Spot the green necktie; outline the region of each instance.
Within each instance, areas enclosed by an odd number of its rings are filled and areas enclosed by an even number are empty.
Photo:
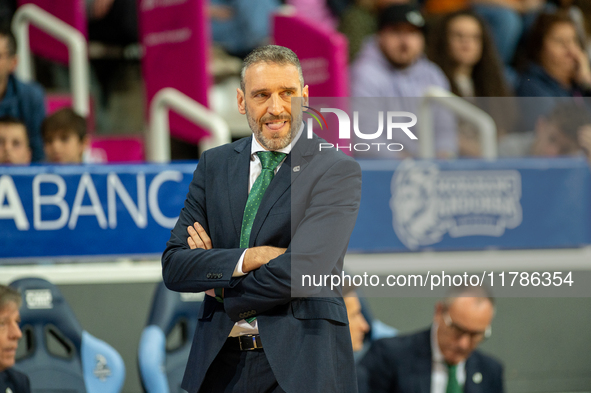
[[[448,365],[448,381],[446,391],[446,393],[462,393],[462,389],[457,379],[457,365]]]
[[[261,151],[256,153],[260,160],[262,167],[261,173],[255,181],[249,193],[243,217],[240,242],[240,247],[248,248],[253,223],[262,199],[275,174],[275,170],[286,154],[272,151]],[[256,319],[256,316],[244,319],[250,323]]]
[[[244,212],[241,230],[240,245],[241,248],[248,248],[253,223],[263,196],[274,176],[274,172],[278,165],[282,161],[286,154],[272,151],[262,151],[256,153],[260,160],[262,167],[261,173],[257,178],[252,187],[247,200]]]
[[[256,153],[258,156],[262,166],[262,171],[255,181],[249,193],[244,212],[241,230],[240,245],[241,248],[248,248],[253,223],[260,204],[264,194],[274,176],[274,171],[286,155],[285,153],[270,151],[261,151]],[[219,302],[224,302],[221,293],[221,288],[215,288],[216,298]],[[244,319],[250,323],[256,319],[256,316]]]

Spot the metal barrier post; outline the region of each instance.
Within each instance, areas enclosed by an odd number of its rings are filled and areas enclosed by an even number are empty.
[[[79,31],[41,8],[33,4],[27,4],[18,8],[13,18],[12,29],[18,43],[18,51],[19,61],[16,71],[17,76],[22,80],[27,82],[32,80],[32,60],[29,39],[29,25],[33,25],[67,45],[69,53],[69,66],[73,100],[73,109],[84,118],[89,115],[89,77],[86,39]]]
[[[164,88],[157,93],[152,100],[150,107],[150,123],[148,133],[146,140],[147,145],[146,156],[148,161],[165,163],[170,161],[170,130],[168,118],[168,110],[171,109],[187,118],[196,124],[209,130],[212,134],[211,138],[207,138],[199,144],[202,151],[230,142],[231,140],[229,129],[225,121],[218,115],[179,91],[173,88]]]
[[[496,159],[498,155],[497,148],[497,130],[495,122],[489,114],[465,100],[441,88],[433,86],[428,89],[421,101],[418,116],[420,120],[418,123],[419,131],[419,156],[423,159],[434,159],[436,155],[435,152],[434,129],[431,107],[434,102],[442,105],[453,112],[460,117],[476,126],[480,135],[482,152],[483,159]]]

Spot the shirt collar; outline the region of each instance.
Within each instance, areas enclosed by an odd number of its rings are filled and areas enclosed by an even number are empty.
[[[277,150],[277,152],[285,153],[286,155],[291,153],[292,147],[296,144],[300,137],[303,131],[304,124],[303,121],[298,132],[290,144],[285,147],[281,149]],[[260,144],[257,140],[253,134],[251,145],[251,156],[261,151],[266,151]]]
[[[442,352],[441,352],[438,344],[437,335],[437,331],[438,327],[437,323],[434,322],[431,329],[431,340],[432,360],[435,362],[441,363],[445,363]]]

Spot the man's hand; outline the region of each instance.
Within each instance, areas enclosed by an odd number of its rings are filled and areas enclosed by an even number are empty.
[[[198,248],[208,250],[213,248],[212,245],[211,239],[201,225],[196,221],[193,226],[187,227],[189,236],[187,240],[188,244],[191,249],[195,249]]]
[[[575,59],[576,64],[576,68],[574,76],[574,80],[579,84],[586,88],[591,88],[591,67],[589,63],[589,59],[587,55],[579,46],[575,44],[570,47],[571,56]]]
[[[591,125],[586,125],[581,127],[578,131],[578,142],[585,154],[591,166]]]
[[[247,249],[244,258],[242,269],[243,272],[246,273],[259,268],[261,266],[267,263],[271,260],[285,253],[286,248],[281,248],[269,246],[260,246]]]
[[[208,250],[212,248],[211,240],[208,235],[199,223],[195,222],[193,226],[189,226],[188,229],[189,236],[187,240],[189,245],[190,249],[194,249],[199,248]],[[212,297],[216,296],[213,288],[206,291],[205,290],[205,294]]]

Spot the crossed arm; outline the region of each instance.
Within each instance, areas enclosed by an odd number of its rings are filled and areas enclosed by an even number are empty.
[[[242,272],[247,273],[258,268],[272,260],[285,252],[287,248],[282,248],[269,246],[259,246],[246,249],[244,260],[242,267]],[[191,249],[195,249],[198,248],[208,250],[213,248],[211,240],[204,228],[197,222],[193,224],[195,225],[187,227],[189,236],[187,239],[188,244]]]
[[[242,268],[242,273],[247,273],[258,268],[267,263],[271,260],[283,254],[288,249],[269,246],[257,246],[259,247],[248,248],[245,252]],[[189,235],[187,241],[190,249],[200,249],[209,250],[213,248],[211,240],[204,228],[197,221],[191,226],[186,227]],[[210,296],[215,297],[214,289],[208,289],[205,293]]]
[[[163,277],[168,289],[183,292],[197,292],[217,288],[224,288],[224,309],[231,319],[236,321],[243,319],[238,316],[246,310],[256,310],[256,314],[261,314],[278,305],[291,301],[295,295],[292,289],[292,275],[301,272],[307,274],[318,272],[325,274],[338,270],[356,219],[361,191],[361,173],[358,163],[348,159],[336,160],[328,167],[301,180],[296,186],[298,191],[292,194],[292,238],[287,249],[268,246],[245,248],[224,248],[230,245],[216,245],[216,237],[212,235],[214,221],[207,221],[205,209],[205,176],[207,161],[204,157],[198,165],[189,195],[163,256]],[[241,277],[231,277],[243,252],[244,256],[242,271],[248,274]],[[222,236],[219,241],[224,242]]]

